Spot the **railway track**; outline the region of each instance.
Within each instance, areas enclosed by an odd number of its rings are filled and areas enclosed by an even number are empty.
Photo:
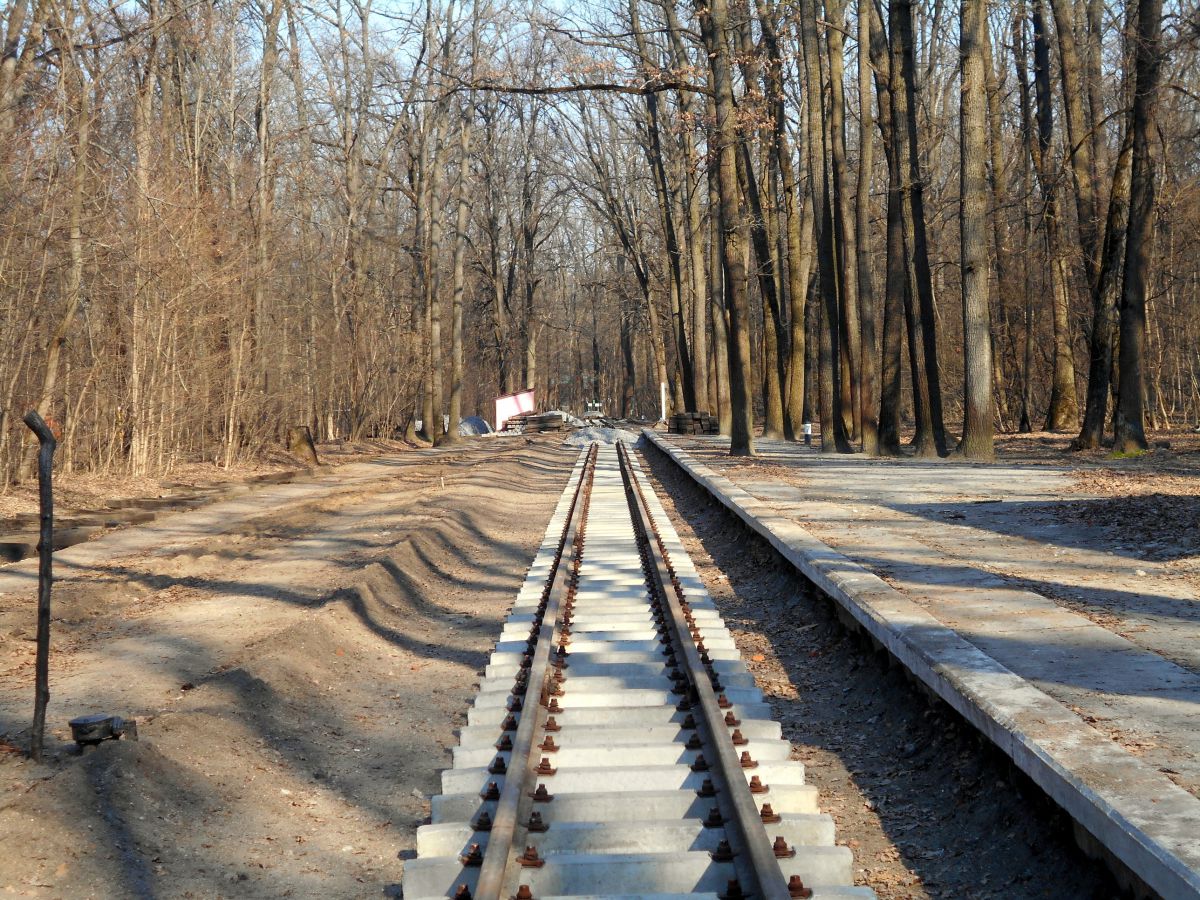
[[[442,794],[432,799],[431,823],[418,829],[418,857],[405,865],[404,896],[410,900],[430,898],[546,900],[557,897],[729,898],[870,898],[871,890],[853,887],[851,852],[834,844],[834,821],[818,811],[816,795],[754,682],[633,454],[622,444],[583,451],[492,656],[450,768],[442,773]]]

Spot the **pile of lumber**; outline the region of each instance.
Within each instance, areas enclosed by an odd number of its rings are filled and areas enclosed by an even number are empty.
[[[668,424],[668,432],[678,434],[719,434],[719,428],[718,419],[706,412],[684,412],[669,416]]]
[[[519,431],[525,434],[558,431],[562,431],[566,425],[565,417],[560,413],[544,413],[513,416],[505,421],[505,430]]]

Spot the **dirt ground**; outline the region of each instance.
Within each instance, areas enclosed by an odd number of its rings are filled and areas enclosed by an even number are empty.
[[[840,626],[827,601],[816,597],[795,571],[655,450],[642,453],[654,478],[656,489],[756,679],[774,707],[797,758],[805,763],[808,780],[819,788],[821,808],[835,817],[838,840],[854,850],[857,882],[874,889],[882,900],[917,898],[1108,898],[1120,895],[1105,868],[1085,858],[1073,843],[1071,823],[1020,772],[950,711],[931,705],[903,676]]]
[[[375,897],[398,894],[404,859],[414,855],[416,827],[425,820],[478,676],[578,453],[549,440],[516,438],[431,457],[409,452],[379,481],[294,502],[235,522],[185,548],[116,558],[56,585],[48,763],[36,766],[16,751],[25,746],[32,689],[31,596],[0,596],[0,865],[0,893],[41,897]],[[111,742],[81,757],[69,753],[67,719],[97,710],[137,718],[140,742]]]
[[[107,503],[115,498],[156,497],[181,488],[193,489],[217,486],[252,476],[302,468],[308,465],[281,449],[269,450],[258,458],[240,461],[227,469],[210,462],[187,462],[177,464],[168,472],[159,476],[133,476],[123,473],[100,474],[56,469],[54,479],[56,505],[59,513],[76,513],[104,509]],[[374,439],[355,441],[334,441],[316,444],[320,464],[334,466],[384,455],[395,455],[415,448],[400,441]],[[0,520],[20,514],[36,513],[38,509],[38,492],[36,480],[29,480],[0,492]]]

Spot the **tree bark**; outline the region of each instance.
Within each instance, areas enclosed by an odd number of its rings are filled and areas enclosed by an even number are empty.
[[[858,301],[860,317],[860,378],[858,416],[860,424],[859,435],[863,453],[872,456],[879,454],[878,372],[875,325],[876,313],[870,247],[870,193],[874,156],[872,95],[870,49],[870,2],[860,0],[857,17],[858,59],[858,86],[860,99],[858,145],[859,154],[855,206],[855,217]]]
[[[1145,357],[1147,285],[1150,252],[1149,239],[1153,228],[1156,172],[1149,140],[1154,133],[1162,56],[1161,35],[1162,0],[1138,0],[1135,40],[1135,89],[1129,129],[1132,135],[1132,157],[1130,181],[1130,209],[1125,251],[1125,271],[1120,310],[1119,391],[1114,427],[1114,452],[1127,453],[1145,450],[1148,446],[1145,431],[1145,400],[1146,394]]]
[[[1068,266],[1060,232],[1056,181],[1050,169],[1049,155],[1052,138],[1053,118],[1050,82],[1050,55],[1044,20],[1044,0],[1034,0],[1032,15],[1034,38],[1034,79],[1038,126],[1038,137],[1034,162],[1042,189],[1044,205],[1043,218],[1049,257],[1053,327],[1053,368],[1051,396],[1045,422],[1046,431],[1070,431],[1078,427],[1078,409],[1069,315]]]
[[[960,111],[960,230],[964,348],[964,428],[958,450],[968,459],[994,459],[991,336],[988,293],[989,281],[987,238],[986,123],[987,111],[983,43],[986,39],[985,0],[962,0],[960,8],[961,100]]]
[[[470,167],[470,153],[472,134],[472,101],[469,97],[460,122],[459,139],[460,166],[455,191],[456,214],[452,270],[451,353],[449,411],[449,427],[438,443],[454,444],[459,440],[458,423],[462,416],[462,393],[464,372],[463,323],[463,304],[465,292],[465,260],[467,244],[470,207],[467,189]]]
[[[1099,250],[1102,238],[1097,207],[1097,177],[1093,156],[1093,139],[1084,106],[1086,98],[1082,82],[1083,67],[1078,49],[1074,18],[1075,3],[1067,0],[1050,0],[1058,41],[1060,69],[1068,144],[1068,154],[1072,173],[1076,205],[1078,232],[1083,258],[1083,265],[1088,291],[1094,287],[1097,275]]]
[[[709,83],[714,95],[715,113],[713,165],[717,167],[720,223],[722,234],[722,259],[727,276],[726,303],[729,314],[729,352],[731,411],[732,415],[730,454],[734,456],[754,456],[752,383],[744,231],[739,208],[737,165],[738,136],[729,49],[726,37],[729,19],[726,0],[694,0],[709,58]]]
[[[1073,445],[1074,449],[1094,449],[1101,446],[1109,403],[1114,357],[1114,347],[1121,296],[1123,261],[1129,212],[1132,147],[1132,134],[1127,134],[1117,158],[1108,206],[1103,250],[1093,292],[1093,317],[1089,357],[1089,374],[1082,428]]]
[[[862,388],[861,373],[862,342],[861,315],[859,307],[857,234],[850,214],[849,183],[845,130],[844,47],[843,31],[845,18],[845,0],[826,0],[826,15],[830,23],[826,31],[826,47],[829,66],[830,103],[829,114],[831,187],[833,192],[833,214],[834,236],[838,270],[838,290],[841,319],[839,326],[843,357],[841,393],[843,419],[849,439],[860,439],[862,422],[861,403]]]
[[[799,24],[805,72],[806,94],[808,105],[808,150],[810,191],[813,200],[818,258],[818,277],[822,306],[821,327],[818,337],[818,402],[821,427],[821,452],[850,452],[850,447],[841,407],[841,312],[839,307],[838,274],[828,156],[828,132],[822,88],[823,80],[819,37],[817,32],[818,8],[816,0],[803,0]]]

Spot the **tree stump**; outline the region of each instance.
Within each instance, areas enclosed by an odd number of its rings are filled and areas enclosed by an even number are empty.
[[[314,466],[320,465],[319,460],[310,429],[307,425],[289,427],[287,435],[287,448],[288,452]]]

